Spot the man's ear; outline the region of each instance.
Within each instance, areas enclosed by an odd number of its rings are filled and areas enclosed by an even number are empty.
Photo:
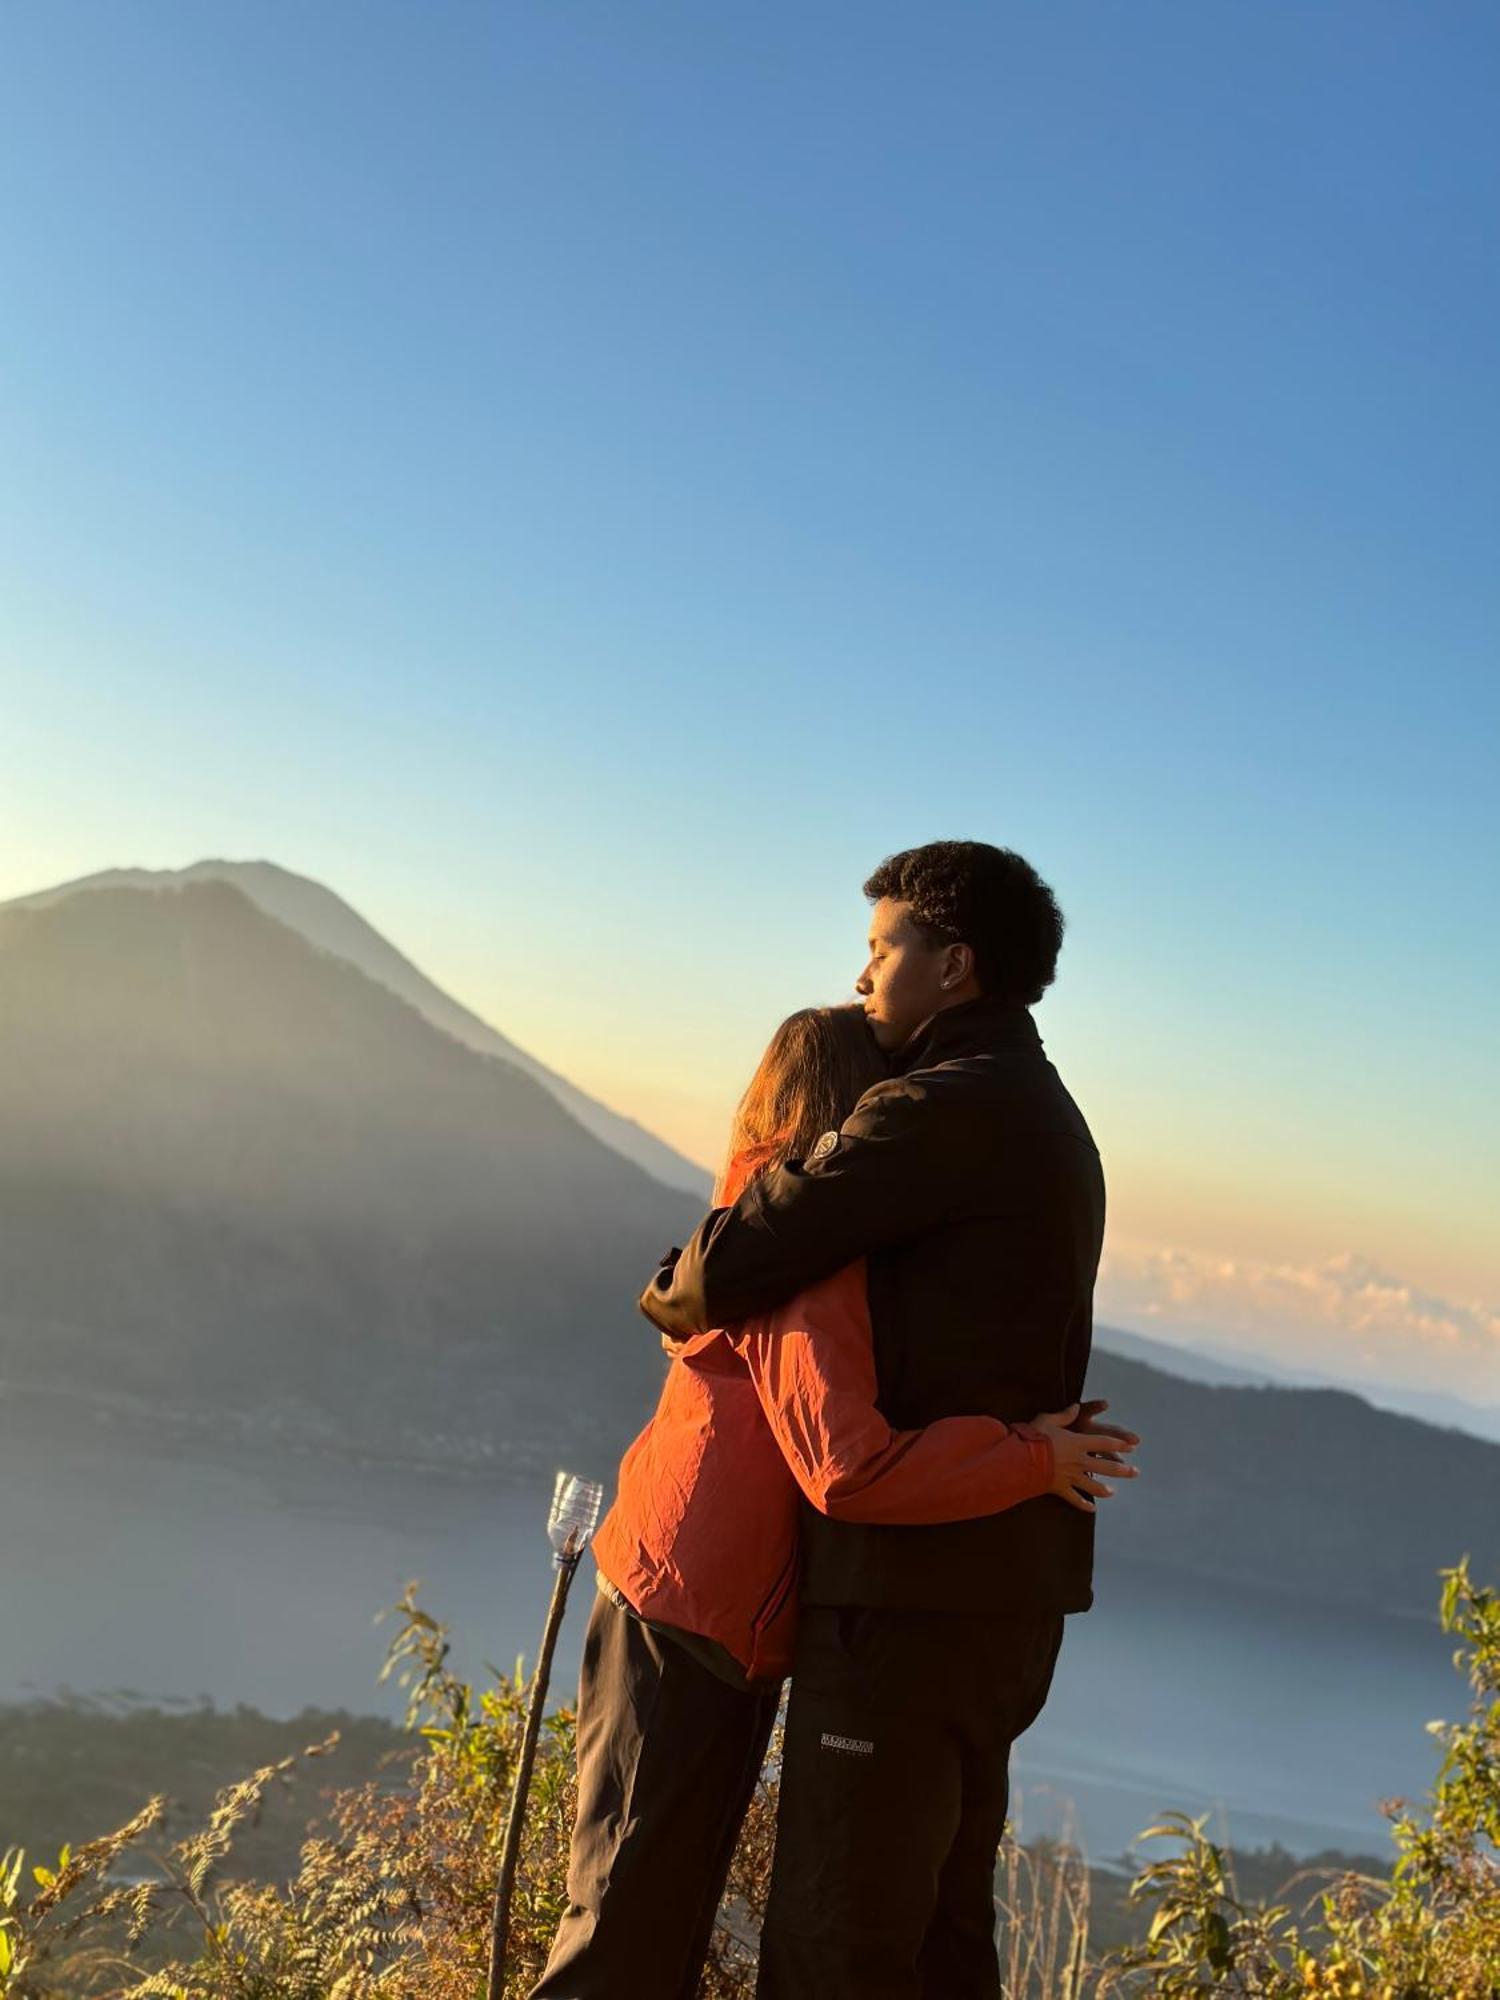
[[[948,945],[945,951],[945,964],[942,979],[943,985],[951,989],[962,985],[973,976],[975,964],[973,949],[966,943],[956,942]]]

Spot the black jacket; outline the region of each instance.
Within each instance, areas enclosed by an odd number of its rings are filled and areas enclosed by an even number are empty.
[[[763,1312],[861,1255],[866,1256],[881,1410],[893,1427],[917,1427],[944,1415],[981,1413],[1016,1422],[1081,1400],[1091,1343],[1092,1296],[1103,1236],[1105,1199],[1100,1158],[1086,1123],[1044,1050],[1028,1008],[980,999],[937,1013],[898,1055],[901,1074],[870,1089],[837,1135],[827,1135],[808,1161],[772,1170],[751,1183],[733,1206],[711,1212],[682,1253],[670,1253],[639,1302],[657,1328],[679,1339]],[[805,1508],[803,1599],[812,1602],[984,1611],[1082,1611],[1092,1604],[1093,1517],[1048,1494],[999,1514],[949,1525],[879,1526],[835,1522]]]

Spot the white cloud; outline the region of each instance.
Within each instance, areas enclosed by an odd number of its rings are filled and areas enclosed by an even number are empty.
[[[1103,1320],[1190,1335],[1199,1347],[1218,1339],[1300,1368],[1343,1375],[1376,1369],[1387,1380],[1491,1402],[1500,1401],[1500,1311],[1478,1302],[1460,1302],[1427,1293],[1378,1268],[1370,1259],[1347,1252],[1312,1267],[1272,1263],[1127,1243],[1111,1244],[1101,1268],[1097,1315]]]

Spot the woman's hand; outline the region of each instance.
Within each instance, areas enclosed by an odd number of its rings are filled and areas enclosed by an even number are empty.
[[[1048,1435],[1053,1447],[1054,1477],[1049,1491],[1081,1511],[1095,1513],[1097,1498],[1111,1497],[1115,1489],[1103,1481],[1138,1477],[1138,1468],[1124,1463],[1123,1454],[1134,1450],[1140,1441],[1135,1433],[1094,1424],[1093,1418],[1108,1405],[1100,1400],[1081,1405],[1076,1403],[1061,1411],[1041,1414],[1031,1421]],[[1108,1449],[1099,1449],[1099,1440],[1108,1440]]]
[[[1095,1420],[1098,1414],[1109,1407],[1107,1399],[1086,1400],[1079,1407],[1079,1414],[1071,1427],[1078,1431],[1122,1441],[1130,1447],[1140,1444],[1139,1434],[1115,1426],[1099,1424]]]

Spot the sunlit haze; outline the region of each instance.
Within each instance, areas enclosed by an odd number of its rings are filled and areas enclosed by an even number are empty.
[[[1015,846],[1052,882],[1069,922],[1059,976],[1036,1021],[1105,1155],[1111,1218],[1099,1312],[1138,1331],[1500,1403],[1496,993],[1500,988],[1497,302],[1492,82],[1500,25],[1489,11],[1358,4],[937,9],[559,5],[50,5],[7,11],[0,92],[8,308],[0,323],[0,655],[5,721],[2,899],[110,868],[266,857],[335,891],[448,992],[577,1085],[709,1166],[770,1027],[793,1006],[847,996],[864,957],[864,876],[894,848],[951,835]]]

